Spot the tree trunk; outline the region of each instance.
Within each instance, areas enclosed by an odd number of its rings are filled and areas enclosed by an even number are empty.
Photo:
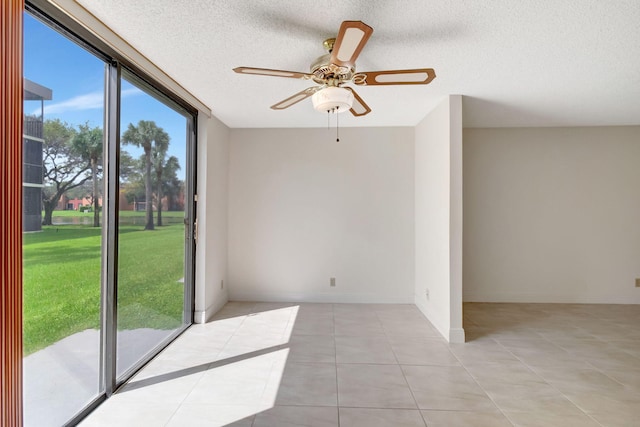
[[[100,227],[100,218],[98,198],[98,194],[97,187],[98,189],[97,178],[97,159],[93,158],[91,159],[92,181],[92,193],[93,191],[92,197],[94,214],[93,223],[93,227]]]
[[[154,230],[154,228],[152,198],[151,171],[151,147],[145,147],[146,168],[145,179],[145,193],[146,221],[145,230]]]
[[[162,184],[161,179],[162,173],[162,169],[158,169],[160,170],[156,173],[157,179],[157,226],[162,226],[162,214],[161,216],[162,208]]]
[[[42,225],[52,225],[52,213],[54,210],[57,204],[57,200],[43,200],[44,212],[44,216],[43,220]]]

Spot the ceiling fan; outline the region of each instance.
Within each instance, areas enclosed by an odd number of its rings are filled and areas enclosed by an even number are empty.
[[[351,87],[344,86],[348,83],[364,86],[421,84],[429,84],[435,77],[435,71],[431,68],[361,72],[356,72],[355,62],[373,32],[371,27],[360,21],[345,21],[341,24],[337,37],[325,40],[323,44],[328,53],[318,58],[311,64],[310,73],[247,67],[238,67],[233,69],[237,73],[291,78],[307,80],[311,80],[317,84],[293,95],[286,99],[271,106],[273,110],[283,110],[311,96],[314,107],[317,111],[326,112],[341,113],[348,110],[355,116],[363,116],[371,112],[370,108]]]

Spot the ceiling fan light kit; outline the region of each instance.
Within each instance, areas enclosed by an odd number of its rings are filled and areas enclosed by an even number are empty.
[[[324,112],[342,113],[351,109],[353,104],[354,98],[353,92],[347,89],[339,87],[330,86],[315,92],[312,96],[312,100],[313,106],[317,111]]]
[[[356,72],[355,62],[373,32],[371,27],[360,21],[345,21],[341,24],[337,37],[325,40],[323,44],[328,53],[320,57],[313,62],[310,68],[310,73],[247,67],[238,67],[233,70],[237,73],[301,79],[314,81],[319,86],[312,86],[270,107],[275,110],[280,110],[288,108],[311,96],[314,108],[318,111],[340,113],[349,110],[354,116],[359,117],[368,114],[371,110],[354,89],[345,85],[349,83],[361,86],[398,85],[424,85],[430,83],[436,76],[434,70],[430,68],[365,72]]]

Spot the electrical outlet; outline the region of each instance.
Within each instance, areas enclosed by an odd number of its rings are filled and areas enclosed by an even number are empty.
[[[426,299],[429,300],[430,296],[429,291],[429,289],[426,289],[425,292]]]
[[[221,280],[220,285],[220,289],[224,289],[224,282],[225,281]]]
[[[330,280],[330,285],[331,287],[335,287],[336,285],[336,279],[333,277],[331,277]]]
[[[636,278],[635,281],[635,287],[640,287],[640,278]]]

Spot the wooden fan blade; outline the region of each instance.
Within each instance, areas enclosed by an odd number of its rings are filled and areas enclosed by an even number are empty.
[[[350,111],[354,116],[358,117],[363,116],[371,112],[371,109],[353,89],[349,87],[344,87],[352,92],[354,96],[354,100],[351,107]]]
[[[360,21],[344,21],[341,26],[331,53],[331,63],[341,66],[353,66],[356,60],[374,30],[367,25]]]
[[[322,87],[314,86],[297,93],[288,98],[273,105],[269,108],[276,110],[282,110],[288,108],[293,105],[309,97],[319,90]]]
[[[244,67],[239,67],[232,69],[237,73],[244,74],[248,74],[268,76],[272,76],[289,78],[304,79],[311,79],[313,75],[305,73],[289,71],[260,68]]]
[[[436,77],[435,72],[432,68],[426,68],[422,69],[396,70],[357,73],[352,82],[357,85],[367,85],[371,86],[376,85],[398,85],[421,84],[428,84]]]

